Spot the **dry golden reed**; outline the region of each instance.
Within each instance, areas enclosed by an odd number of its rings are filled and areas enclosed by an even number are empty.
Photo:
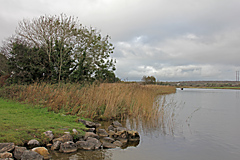
[[[35,84],[24,86],[12,86],[10,92],[7,98],[12,98],[16,100],[37,105],[40,105],[44,107],[48,107],[49,111],[59,112],[63,112],[66,114],[78,115],[78,116],[87,118],[96,119],[123,119],[127,117],[132,117],[136,119],[141,118],[147,120],[152,119],[150,120],[158,119],[159,115],[161,114],[161,110],[159,110],[159,106],[154,105],[155,99],[157,95],[171,93],[175,92],[175,88],[170,86],[150,85],[142,85],[135,83],[104,83],[100,84],[96,83],[91,85],[71,84],[58,84],[52,85],[45,83],[40,84]]]

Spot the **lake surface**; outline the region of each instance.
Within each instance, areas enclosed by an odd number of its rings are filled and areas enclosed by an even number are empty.
[[[142,125],[138,127],[134,127],[127,121],[125,125],[130,129],[136,129],[140,133],[141,139],[139,144],[135,147],[129,147],[125,149],[118,148],[109,150],[87,151],[81,151],[71,154],[61,154],[56,152],[52,154],[54,159],[71,160],[85,159],[104,160],[120,160],[124,159],[139,160],[203,160],[240,160],[240,90],[201,89],[185,89],[183,90],[177,89],[176,93],[165,96],[166,104],[169,114],[166,114],[164,118],[168,120],[162,122],[167,124],[158,124],[157,126],[151,127]]]

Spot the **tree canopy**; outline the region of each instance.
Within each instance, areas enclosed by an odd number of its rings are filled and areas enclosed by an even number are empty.
[[[143,76],[142,81],[144,84],[152,84],[156,83],[156,78],[153,76]]]
[[[14,35],[5,41],[4,45],[1,48],[1,52],[8,58],[10,69],[13,73],[12,78],[13,82],[24,82],[31,83],[38,80],[49,81],[54,83],[62,81],[71,81],[75,82],[84,81],[92,81],[96,80],[113,82],[117,80],[114,73],[116,69],[115,66],[116,61],[110,57],[114,50],[113,44],[109,42],[110,38],[109,36],[102,36],[100,32],[94,28],[90,27],[86,27],[79,23],[78,19],[74,17],[69,17],[64,14],[57,16],[43,16],[31,20],[23,19],[19,24]]]

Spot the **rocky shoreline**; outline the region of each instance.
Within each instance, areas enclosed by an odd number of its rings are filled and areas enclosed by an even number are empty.
[[[101,129],[101,124],[88,121],[80,119],[78,119],[78,123],[82,123],[88,128],[86,131],[84,136],[82,136],[73,128],[73,134],[70,134],[70,132],[65,132],[63,136],[55,138],[52,131],[48,131],[44,132],[45,136],[50,139],[50,143],[40,147],[40,143],[35,139],[31,140],[27,143],[27,147],[23,147],[17,146],[13,143],[0,143],[0,160],[9,160],[13,159],[20,160],[25,160],[34,159],[36,160],[51,159],[51,156],[48,151],[49,149],[51,150],[58,151],[62,153],[71,153],[76,152],[79,150],[88,150],[109,149],[118,147],[125,148],[130,143],[138,144],[140,140],[140,136],[137,131],[133,131],[123,127],[122,124],[117,121],[113,121],[111,125],[108,127],[107,132],[105,129]]]

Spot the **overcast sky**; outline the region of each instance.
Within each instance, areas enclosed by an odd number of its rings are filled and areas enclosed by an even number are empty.
[[[115,48],[113,56],[117,61],[116,67],[117,67],[116,75],[123,80],[140,80],[144,75],[149,76],[155,76],[158,81],[206,80],[236,80],[236,71],[240,71],[240,0],[0,0],[0,42],[14,33],[19,21],[26,19],[38,18],[42,15],[57,15],[64,13],[68,15],[77,17],[83,25],[95,27],[101,31],[102,35],[110,35]]]

